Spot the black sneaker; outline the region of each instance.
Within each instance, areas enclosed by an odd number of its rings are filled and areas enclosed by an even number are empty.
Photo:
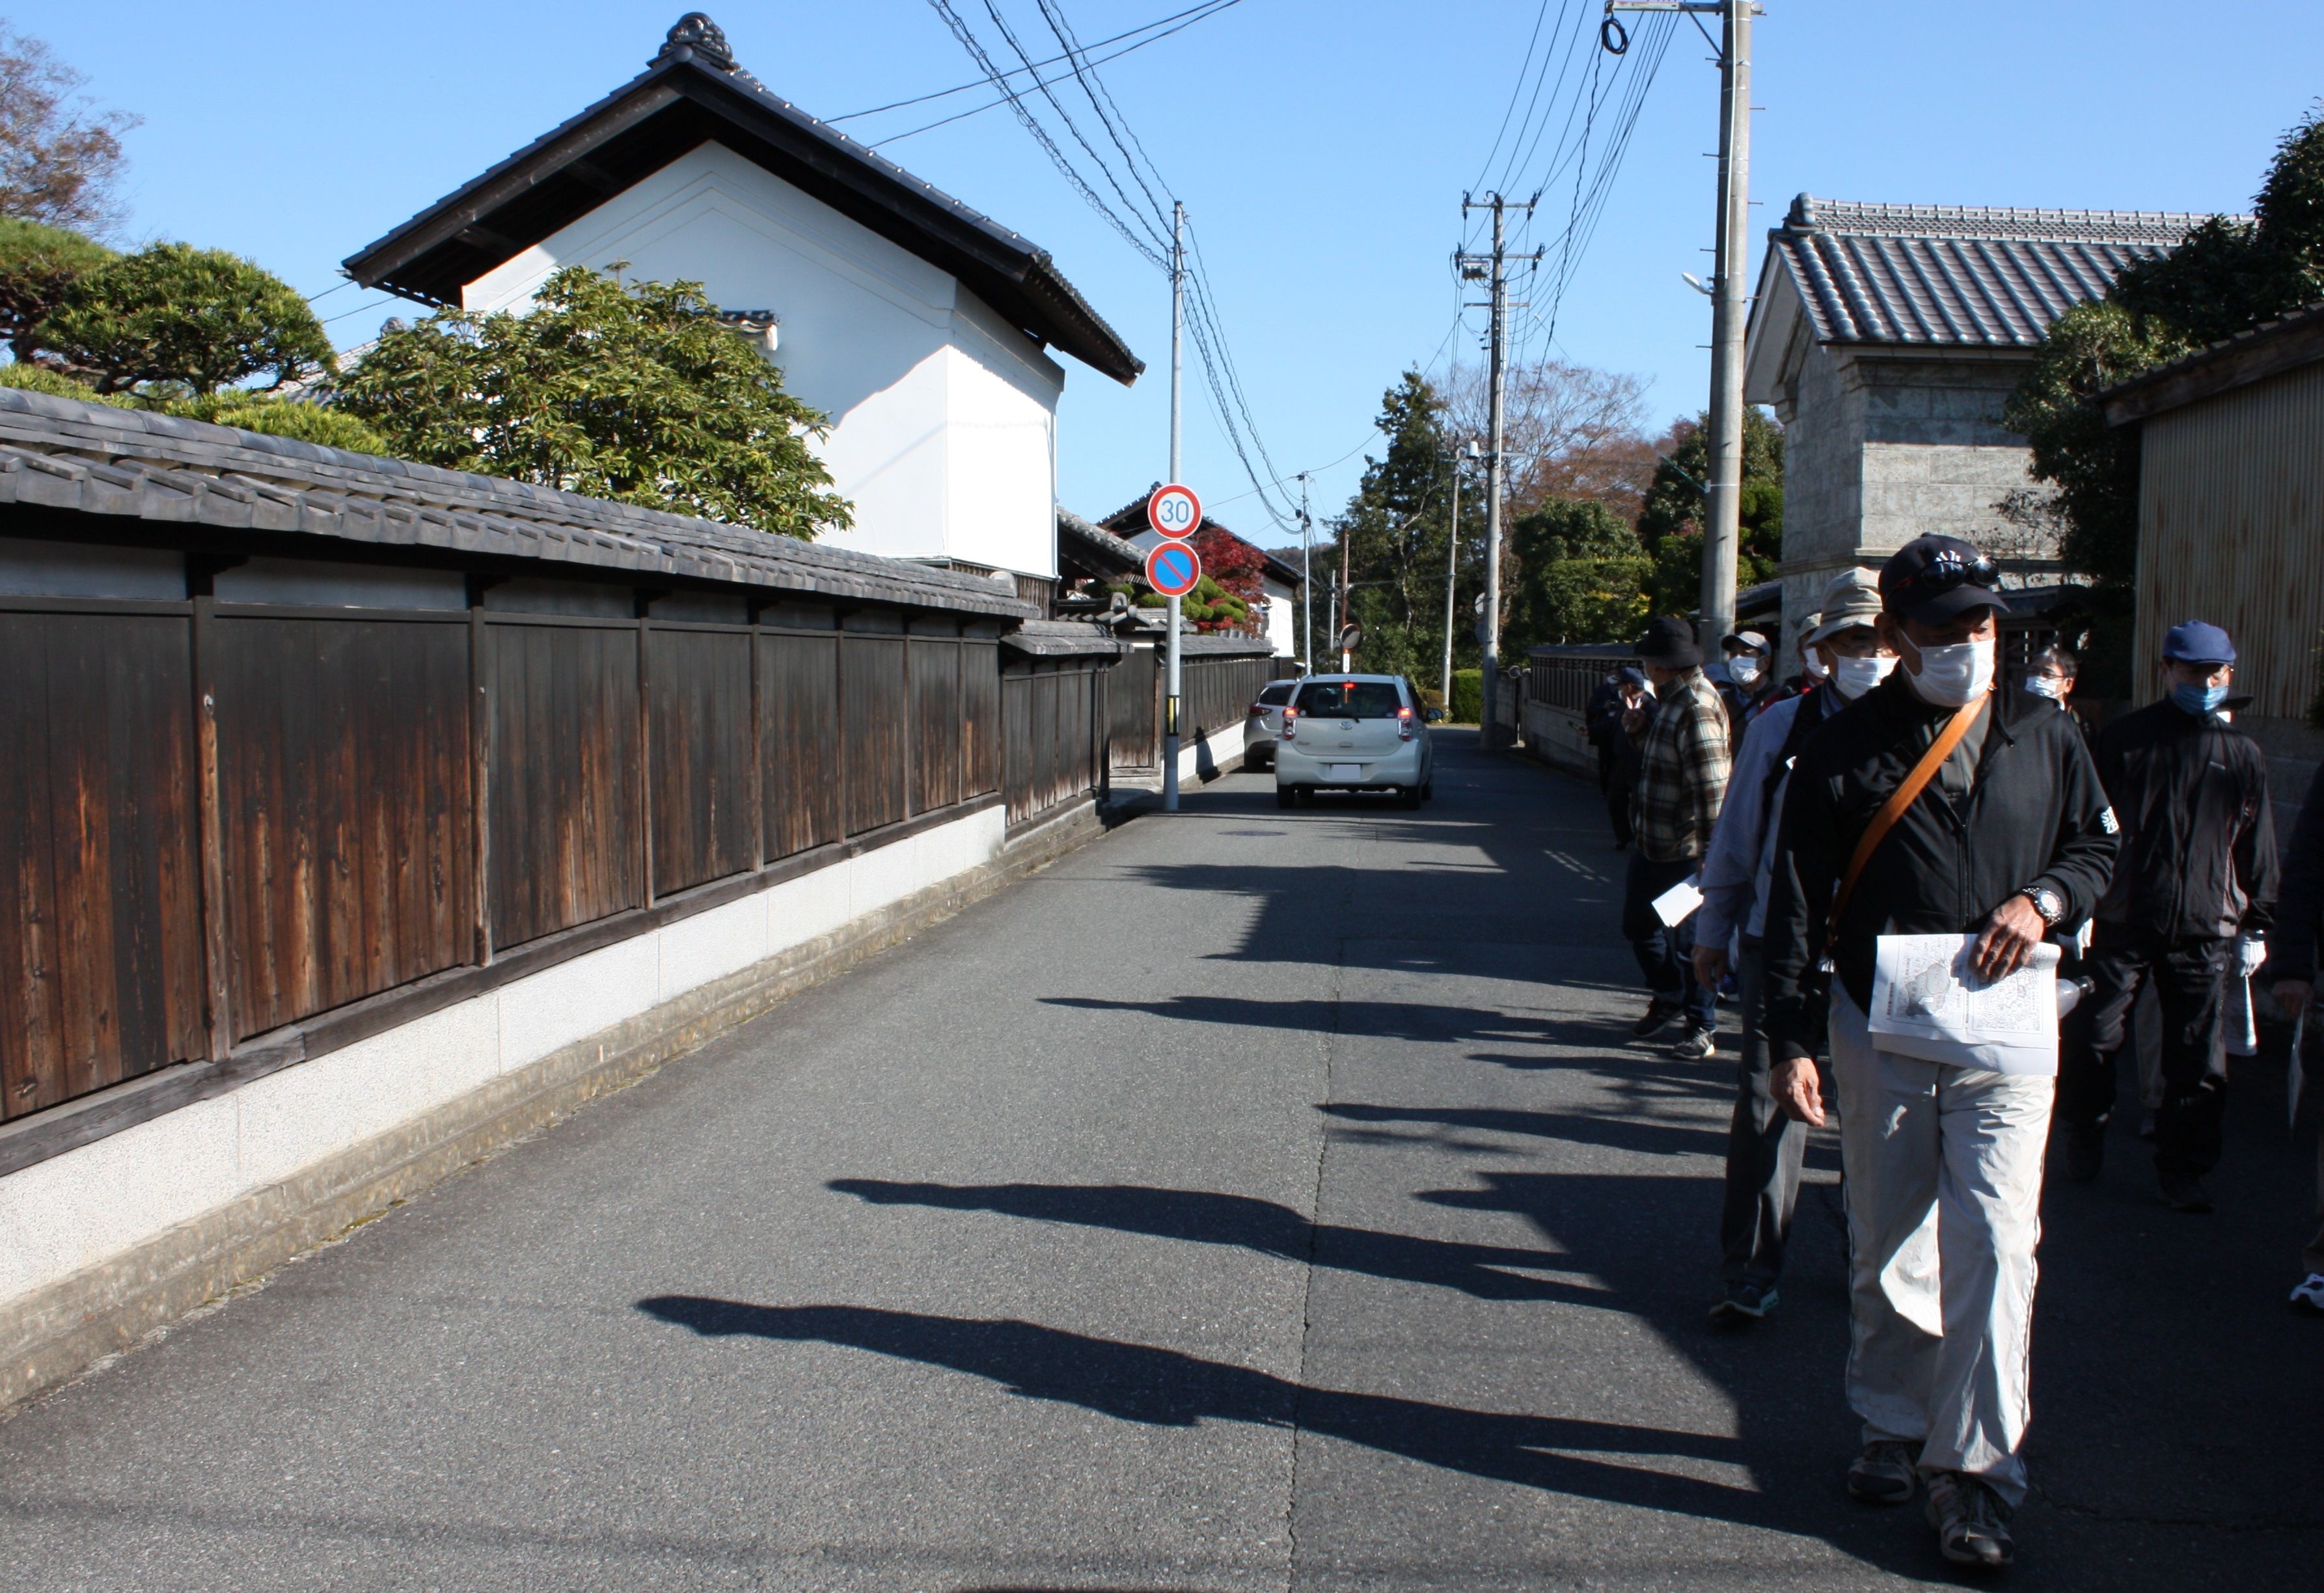
[[[2290,1303],[2294,1310],[2307,1315],[2324,1316],[2324,1273],[2310,1273],[2291,1291]]]
[[[1748,1321],[1761,1320],[1772,1312],[1778,1303],[1778,1291],[1773,1283],[1763,1285],[1749,1280],[1729,1285],[1724,1296],[1711,1308],[1711,1319],[1724,1325],[1739,1326]]]
[[[1951,1563],[1994,1572],[2008,1568],[2014,1561],[2014,1545],[2006,1526],[2008,1510],[1992,1488],[1976,1478],[1957,1472],[1938,1472],[1929,1479],[1925,1517],[1937,1533],[1941,1552]]]
[[[1633,1038],[1645,1039],[1657,1034],[1677,1017],[1680,1012],[1680,1003],[1657,997],[1652,999],[1646,1012],[1633,1027],[1631,1032]]]
[[[2103,1168],[2106,1124],[2102,1121],[2096,1123],[2068,1123],[2064,1129],[2064,1171],[2072,1182],[2086,1183],[2097,1179]]]
[[[2163,1202],[2173,1210],[2189,1214],[2210,1214],[2214,1210],[2211,1197],[2199,1177],[2188,1173],[2165,1171],[2158,1174],[2159,1192]]]
[[[1716,1049],[1716,1030],[1709,1028],[1692,1028],[1670,1046],[1670,1055],[1682,1060],[1703,1060],[1712,1056]]]
[[[1918,1487],[1917,1458],[1920,1445],[1895,1441],[1877,1441],[1867,1445],[1847,1473],[1848,1492],[1858,1500],[1869,1504],[1892,1505],[1908,1503]]]

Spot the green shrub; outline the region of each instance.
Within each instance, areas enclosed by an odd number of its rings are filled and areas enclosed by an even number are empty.
[[[1448,719],[1454,723],[1475,724],[1481,722],[1483,702],[1481,669],[1458,669],[1453,672]]]
[[[144,408],[125,395],[98,393],[94,387],[41,366],[18,361],[0,367],[0,385],[124,408]]]
[[[342,410],[251,391],[232,391],[166,405],[167,413],[244,429],[364,454],[390,457],[394,451],[389,443],[365,422]]]

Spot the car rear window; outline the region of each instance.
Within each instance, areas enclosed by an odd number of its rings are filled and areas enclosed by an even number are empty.
[[[1278,706],[1288,703],[1295,688],[1295,683],[1285,682],[1268,685],[1262,688],[1257,700],[1261,706]]]
[[[1397,687],[1389,682],[1313,682],[1302,686],[1296,706],[1300,714],[1355,719],[1396,717],[1403,705]]]

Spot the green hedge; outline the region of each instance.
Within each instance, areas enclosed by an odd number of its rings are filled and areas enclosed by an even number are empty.
[[[1473,724],[1480,723],[1482,712],[1482,673],[1480,669],[1459,669],[1452,673],[1449,720],[1454,723]]]

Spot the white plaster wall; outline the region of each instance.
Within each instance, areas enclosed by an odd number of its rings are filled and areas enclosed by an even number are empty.
[[[421,1116],[560,1048],[998,857],[1004,843],[1005,810],[995,806],[586,955],[0,1178],[0,1301],[20,1296],[120,1254],[180,1224]]]
[[[1296,657],[1298,651],[1299,628],[1298,603],[1292,588],[1271,579],[1263,579],[1262,587],[1266,601],[1265,634],[1277,658]]]
[[[1054,435],[1063,369],[945,272],[719,144],[703,144],[465,288],[464,305],[474,311],[523,308],[549,272],[567,263],[602,269],[622,261],[630,278],[699,281],[722,308],[773,310],[779,318],[778,363],[789,391],[835,419],[820,451],[837,489],[854,503],[855,526],[829,539],[834,544],[894,557],[957,559],[1026,574],[1054,576]]]

